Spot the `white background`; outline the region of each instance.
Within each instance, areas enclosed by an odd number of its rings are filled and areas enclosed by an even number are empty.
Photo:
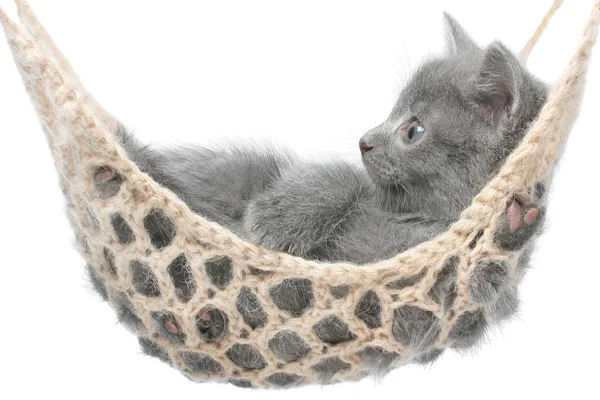
[[[116,323],[113,311],[92,294],[83,276],[83,261],[75,252],[53,166],[47,146],[6,45],[0,39],[0,191],[2,264],[0,268],[0,397],[8,399],[62,398],[117,399],[135,398],[164,399],[242,396],[246,399],[303,398],[380,398],[391,399],[600,398],[598,328],[599,309],[598,173],[600,165],[600,47],[592,63],[583,108],[558,173],[551,196],[548,231],[540,241],[534,263],[521,288],[522,306],[519,317],[490,334],[490,339],[472,354],[462,355],[449,351],[432,367],[409,366],[396,370],[380,383],[368,379],[359,383],[295,389],[287,392],[250,391],[218,384],[193,384],[166,365],[140,354],[136,339]],[[31,0],[31,4],[95,97],[147,141],[204,141],[233,135],[270,138],[287,143],[305,156],[324,157],[332,152],[357,159],[359,136],[386,117],[406,76],[426,56],[442,49],[442,10],[449,10],[482,45],[498,38],[517,51],[526,41],[551,1],[505,0],[501,2],[439,1],[320,2],[213,1]],[[570,56],[593,1],[567,0],[529,61],[531,70],[550,83],[556,79]],[[11,13],[12,4],[0,0]]]

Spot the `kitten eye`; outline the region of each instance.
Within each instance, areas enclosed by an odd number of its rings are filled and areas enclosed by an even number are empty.
[[[426,131],[419,120],[416,119],[410,123],[405,129],[405,137],[407,142],[411,144],[418,141],[425,135]]]

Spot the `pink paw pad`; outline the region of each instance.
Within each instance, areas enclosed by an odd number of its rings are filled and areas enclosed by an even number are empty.
[[[529,225],[531,225],[535,223],[538,217],[539,213],[539,208],[531,208],[526,214],[524,218],[525,223]]]
[[[205,322],[210,322],[212,318],[210,312],[208,311],[202,310],[197,313],[199,319]]]
[[[521,215],[522,207],[517,201],[513,201],[509,207],[507,211],[507,216],[509,221],[510,231],[514,233],[520,229],[522,224],[521,219]]]
[[[502,248],[511,251],[516,251],[522,249],[525,244],[537,233],[544,217],[545,210],[543,206],[515,196],[514,198],[507,203],[507,207],[499,223],[499,227],[494,236],[494,240],[497,245]]]
[[[109,169],[103,169],[96,173],[94,178],[96,183],[103,183],[108,181],[112,179],[116,176],[115,172]]]
[[[513,200],[510,204],[506,212],[507,217],[509,224],[509,229],[512,234],[520,230],[523,226],[523,222],[527,225],[533,225],[537,220],[539,213],[539,208],[535,207],[525,211],[523,207],[517,200]]]
[[[167,319],[165,323],[165,330],[168,332],[172,334],[178,334],[179,332],[179,330],[177,326],[174,322],[169,319]]]

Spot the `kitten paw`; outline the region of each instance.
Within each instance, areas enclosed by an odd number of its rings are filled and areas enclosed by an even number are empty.
[[[538,230],[542,224],[545,209],[537,204],[531,203],[524,203],[515,198],[511,201],[503,215],[497,232],[494,237],[494,241],[502,248],[511,251],[516,251],[521,249]]]
[[[123,179],[121,176],[109,167],[105,166],[97,169],[94,175],[94,182],[100,198],[107,199],[114,196],[119,192]]]
[[[96,173],[94,177],[96,183],[101,184],[113,179],[116,177],[116,173],[111,169],[107,168],[100,168]]]

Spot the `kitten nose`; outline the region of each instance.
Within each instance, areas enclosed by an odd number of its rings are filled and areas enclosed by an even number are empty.
[[[363,154],[373,149],[374,147],[367,144],[365,140],[364,139],[360,139],[359,143],[359,147],[361,152],[361,154]]]

